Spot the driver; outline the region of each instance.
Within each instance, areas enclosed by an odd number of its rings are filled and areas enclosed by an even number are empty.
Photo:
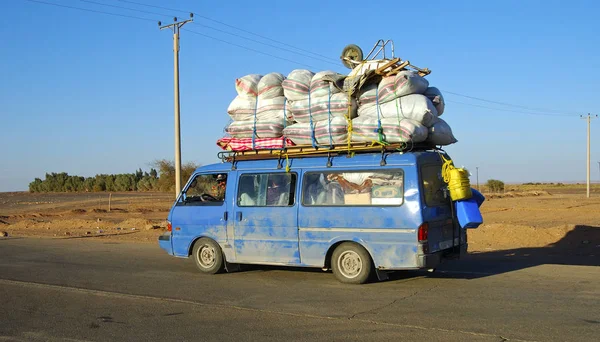
[[[216,199],[221,201],[224,200],[225,195],[226,183],[226,174],[218,174],[217,177],[217,184],[212,186],[212,194]]]

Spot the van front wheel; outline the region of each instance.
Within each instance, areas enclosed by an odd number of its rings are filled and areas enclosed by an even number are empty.
[[[213,274],[220,273],[224,268],[224,258],[220,246],[211,239],[205,238],[201,238],[195,242],[192,252],[192,255],[196,265],[202,273]]]
[[[352,284],[363,284],[369,280],[373,268],[371,258],[368,252],[361,246],[354,243],[344,242],[335,249],[332,256],[331,265],[333,273],[340,282]]]

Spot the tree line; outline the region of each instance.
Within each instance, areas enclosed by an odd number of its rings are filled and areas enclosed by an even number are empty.
[[[159,160],[152,163],[152,167],[149,172],[142,171],[141,168],[133,173],[115,174],[98,174],[93,177],[86,177],[71,175],[65,172],[55,173],[46,173],[44,179],[36,178],[29,185],[29,192],[101,192],[106,191],[111,192],[144,191],[169,192],[174,190],[175,186],[175,171],[174,162],[166,160]],[[181,169],[182,182],[186,182],[198,166],[194,163],[189,163],[183,164]]]

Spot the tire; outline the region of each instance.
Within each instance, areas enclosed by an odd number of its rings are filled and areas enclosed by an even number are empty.
[[[368,252],[361,246],[357,244],[348,242],[344,242],[337,247],[332,254],[331,265],[333,273],[340,282],[350,284],[364,284],[370,279],[373,268],[373,262]]]
[[[348,57],[353,60],[359,62],[363,60],[363,53],[362,49],[358,46],[354,44],[350,44],[345,47],[344,48],[342,52],[342,57]],[[350,69],[352,69],[356,66],[344,60],[342,60],[343,65]]]
[[[225,262],[221,248],[216,242],[208,238],[201,238],[195,242],[192,252],[192,256],[197,267],[202,273],[211,274],[216,274],[223,271]]]

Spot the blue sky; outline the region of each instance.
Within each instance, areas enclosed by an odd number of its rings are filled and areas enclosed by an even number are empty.
[[[182,147],[183,160],[204,164],[217,162],[215,141],[221,136],[228,119],[226,109],[235,94],[234,79],[252,73],[280,72],[285,75],[295,68],[349,72],[337,60],[344,46],[353,42],[368,51],[378,39],[394,39],[397,55],[433,72],[427,77],[431,85],[450,92],[544,110],[535,112],[565,114],[574,116],[529,115],[530,110],[483,102],[445,93],[448,102],[443,118],[450,124],[459,142],[446,148],[457,164],[473,171],[478,167],[480,182],[492,177],[509,182],[542,181],[585,181],[586,125],[577,115],[600,112],[597,100],[600,44],[598,14],[600,6],[596,1],[429,1],[398,8],[368,5],[363,1],[235,1],[221,2],[136,0],[141,3],[186,10],[334,59],[330,63],[253,42],[208,27],[276,44],[196,16],[195,23],[184,28],[297,62],[281,60],[183,30],[180,50]],[[171,22],[173,14],[185,18],[185,13],[140,6],[115,0],[94,0],[101,3],[160,13],[164,16],[102,6],[79,0],[42,0],[53,3],[152,19],[147,21],[53,6],[22,0],[1,0],[0,11],[5,14],[0,27],[0,191],[26,190],[29,182],[47,172],[64,172],[85,176],[106,173],[132,172],[138,168],[148,170],[153,159],[174,159],[172,34],[159,30],[156,21]],[[600,119],[592,123],[592,180],[599,180],[600,143]]]

